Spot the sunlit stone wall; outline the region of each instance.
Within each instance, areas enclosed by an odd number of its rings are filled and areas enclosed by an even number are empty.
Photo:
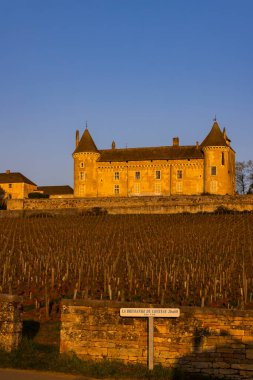
[[[154,364],[161,364],[167,367],[179,367],[190,372],[216,376],[227,379],[253,379],[253,311],[241,311],[222,309],[215,309],[191,307],[182,307],[180,318],[154,318]],[[150,307],[150,305],[131,303],[121,303],[105,301],[80,301],[64,300],[62,303],[61,326],[61,352],[69,352],[74,351],[80,358],[99,360],[106,358],[111,360],[118,359],[128,363],[147,363],[147,318],[134,318],[120,317],[120,307]]]

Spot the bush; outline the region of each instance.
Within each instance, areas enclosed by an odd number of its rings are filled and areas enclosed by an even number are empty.
[[[31,192],[33,193],[29,193],[28,196],[29,199],[38,199],[49,198],[49,195],[47,194],[36,192]]]

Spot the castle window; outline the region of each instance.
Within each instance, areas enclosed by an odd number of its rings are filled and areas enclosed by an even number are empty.
[[[156,170],[155,173],[155,178],[156,180],[160,180],[161,178],[161,171],[160,170]]]
[[[86,173],[82,171],[79,173],[79,177],[81,181],[84,181],[86,178]]]
[[[8,184],[10,185],[7,187],[12,188],[12,184]]]
[[[120,189],[119,185],[115,185],[114,188],[114,193],[115,195],[120,193]]]
[[[84,195],[85,191],[85,185],[83,184],[79,186],[79,195]]]
[[[84,162],[80,162],[80,168],[84,168]]]
[[[155,187],[154,190],[155,194],[158,194],[156,195],[161,194],[161,183],[155,183]]]
[[[177,170],[177,179],[182,179],[183,177],[183,171],[181,170]]]
[[[119,172],[115,172],[114,174],[114,178],[115,180],[119,180],[120,178],[120,173]]]
[[[211,166],[211,174],[212,176],[216,176],[217,172],[217,170],[216,166]]]
[[[210,188],[211,189],[211,193],[216,193],[217,192],[218,184],[217,186],[217,181],[211,181]]]
[[[140,171],[136,171],[135,174],[135,180],[140,180],[141,176]]]
[[[224,167],[225,163],[225,156],[224,152],[222,152],[221,161],[221,165],[223,165]]]
[[[136,194],[140,194],[140,183],[135,183],[134,188],[134,193]]]
[[[178,193],[182,193],[183,188],[182,183],[183,182],[177,182],[176,185],[176,192]]]

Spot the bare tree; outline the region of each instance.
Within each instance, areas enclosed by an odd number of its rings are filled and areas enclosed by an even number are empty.
[[[236,162],[236,183],[237,191],[239,194],[243,194],[250,193],[251,190],[253,186],[253,161],[251,160],[250,160],[246,162],[245,161],[241,162]]]

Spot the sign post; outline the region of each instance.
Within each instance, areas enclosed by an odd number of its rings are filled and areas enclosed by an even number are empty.
[[[149,370],[153,370],[154,366],[154,317],[164,318],[165,317],[175,318],[180,316],[180,310],[177,308],[120,308],[120,317],[148,317],[148,364]]]

